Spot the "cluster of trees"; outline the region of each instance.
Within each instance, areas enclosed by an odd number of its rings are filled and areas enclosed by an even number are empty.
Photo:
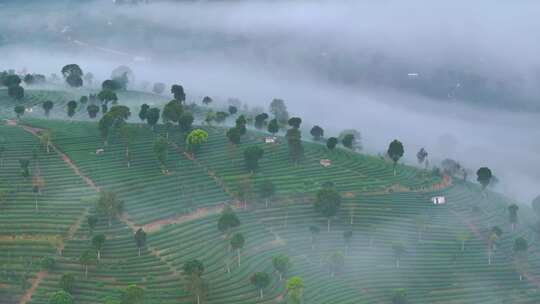
[[[24,97],[24,88],[20,85],[22,81],[20,77],[17,75],[11,72],[3,71],[5,72],[0,72],[0,86],[4,86],[8,88],[8,95],[16,100],[22,100]]]

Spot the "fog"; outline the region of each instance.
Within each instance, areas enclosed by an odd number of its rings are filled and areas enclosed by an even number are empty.
[[[30,2],[35,9],[29,10],[25,4],[0,3],[0,24],[4,29],[0,42],[0,70],[11,68],[46,74],[57,73],[66,63],[78,63],[85,72],[92,72],[99,81],[108,78],[112,69],[120,65],[129,65],[133,70],[138,81],[182,83],[192,100],[207,95],[220,99],[237,97],[250,105],[268,105],[272,98],[283,98],[292,113],[303,118],[306,124],[320,124],[325,130],[326,136],[337,135],[340,130],[354,128],[362,133],[365,151],[372,154],[384,152],[389,142],[398,137],[405,145],[405,162],[414,164],[417,150],[425,146],[433,165],[448,156],[475,170],[481,166],[489,166],[500,181],[497,189],[526,203],[538,194],[540,153],[539,113],[532,109],[540,108],[538,85],[540,81],[540,41],[534,35],[540,31],[540,4],[536,1],[505,2],[481,1],[346,1],[242,1],[160,2],[134,6],[114,6],[110,1],[64,1]],[[433,98],[428,94],[393,84],[407,80],[407,73],[431,74],[438,69],[447,68],[482,75],[490,83],[503,83],[510,87],[505,108],[498,103],[474,102],[474,98]]]

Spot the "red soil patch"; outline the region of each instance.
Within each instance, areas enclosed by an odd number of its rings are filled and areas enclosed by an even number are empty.
[[[19,302],[19,304],[25,304],[29,302],[32,298],[32,297],[39,285],[47,274],[47,272],[41,271],[36,274],[36,278],[33,280],[31,288],[25,293]]]

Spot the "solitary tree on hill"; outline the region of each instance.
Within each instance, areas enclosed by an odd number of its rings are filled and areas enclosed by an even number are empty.
[[[221,213],[221,215],[219,219],[218,220],[218,230],[227,235],[229,234],[232,229],[238,227],[241,223],[237,216],[230,206],[226,206]]]
[[[166,125],[168,123],[172,123],[174,124],[179,122],[180,118],[184,111],[182,105],[175,100],[173,100],[168,103],[165,106],[162,112],[162,117],[163,121]],[[167,131],[167,135],[168,137],[168,133]]]
[[[244,234],[237,232],[239,233],[236,233],[232,236],[230,241],[231,247],[234,251],[235,249],[237,253],[237,259],[239,267],[241,264],[241,257],[240,252],[243,247],[245,243],[245,239],[243,235]]]
[[[25,107],[21,105],[18,105],[14,107],[14,111],[16,115],[18,120],[20,120],[21,116],[23,116],[25,112]]]
[[[255,272],[250,278],[251,283],[258,289],[260,294],[260,298],[263,299],[263,289],[267,287],[270,283],[270,276],[265,272]]]
[[[235,127],[234,127],[227,130],[226,135],[232,145],[237,145],[239,144],[241,139],[241,135],[239,129]]]
[[[272,258],[272,263],[275,269],[279,274],[279,280],[281,281],[286,274],[289,269],[290,269],[291,265],[290,259],[287,255],[283,254],[278,254]]]
[[[74,100],[72,100],[67,103],[67,113],[68,117],[72,118],[74,115],[76,111],[78,105],[76,101]]]
[[[48,100],[42,103],[42,107],[44,111],[46,116],[49,117],[51,109],[54,107],[54,103],[52,101]]]
[[[519,274],[520,282],[523,278],[523,276],[526,272],[528,264],[528,259],[527,255],[528,247],[528,242],[525,238],[521,237],[520,237],[516,239],[515,240],[514,245],[513,247],[515,255],[515,260],[516,268]]]
[[[96,118],[96,117],[100,110],[98,106],[93,104],[91,104],[87,106],[87,111],[90,118]]]
[[[246,126],[247,122],[247,121],[244,115],[240,115],[236,120],[235,123],[236,127],[239,131],[241,135],[242,135],[246,134],[247,130]]]
[[[171,86],[171,92],[173,95],[175,100],[176,100],[180,103],[184,103],[186,99],[186,94],[185,94],[183,86],[176,84],[175,84]]]
[[[230,115],[234,115],[238,112],[238,108],[236,106],[232,106],[232,105],[228,107],[228,111]]]
[[[279,132],[279,125],[277,120],[276,119],[272,119],[269,123],[267,128],[268,132],[275,136],[275,134]]]
[[[290,126],[296,129],[300,128],[301,122],[302,124],[302,119],[298,117],[293,117],[288,120],[289,127]]]
[[[313,136],[314,140],[318,141],[319,140],[324,136],[324,131],[320,126],[316,125],[315,126],[314,125],[310,131],[310,134]]]
[[[97,252],[97,258],[99,262],[101,258],[101,252],[105,243],[106,239],[106,236],[103,234],[97,234],[99,235],[95,235],[92,239],[92,244],[96,250]]]
[[[263,129],[266,123],[266,119],[270,118],[269,117],[269,115],[265,113],[262,113],[257,115],[256,114],[254,124],[255,128],[260,130]]]
[[[287,131],[286,137],[287,139],[289,154],[291,160],[296,166],[301,159],[302,159],[304,152],[303,146],[301,138],[301,133],[299,129],[293,127]]]
[[[336,146],[338,142],[338,139],[335,137],[331,137],[327,139],[326,145],[329,150],[333,150]]]
[[[426,160],[428,156],[428,152],[423,148],[421,148],[417,153],[417,155],[416,156],[419,164],[423,164]],[[427,161],[426,163],[426,169],[427,167]]]
[[[204,273],[205,268],[202,262],[196,259],[193,259],[186,262],[183,267],[183,271],[187,278],[187,289],[191,291],[195,296],[198,304],[200,304],[202,299],[206,293],[207,287],[205,283],[202,278],[202,274]]]
[[[97,261],[96,258],[95,254],[90,250],[87,250],[83,252],[79,258],[80,265],[81,264],[84,268],[85,278],[88,278],[88,267],[91,265],[95,265]]]
[[[151,126],[152,130],[155,130],[155,127],[160,117],[160,110],[157,108],[150,108],[147,113],[146,116],[146,120],[148,125]]]
[[[314,204],[315,210],[317,211],[327,218],[327,231],[330,232],[330,225],[331,217],[335,216],[339,209],[341,202],[341,197],[339,193],[333,188],[324,188],[317,191],[316,198]]]
[[[141,254],[141,250],[146,244],[147,235],[142,228],[139,228],[134,235],[134,239],[137,247],[138,249],[138,255],[140,258]]]
[[[62,69],[61,72],[69,86],[74,87],[81,87],[83,84],[83,80],[82,78],[84,74],[81,68],[76,64],[67,64],[69,65],[65,65]]]
[[[111,90],[103,90],[98,93],[97,98],[100,100],[102,108],[102,113],[106,113],[108,110],[108,103],[112,101],[113,104],[117,102],[118,98],[115,92]]]
[[[289,116],[285,103],[282,99],[273,99],[271,103],[269,108],[269,112],[274,115],[274,117],[279,123],[284,124],[288,122]]]
[[[354,147],[355,139],[354,134],[346,134],[343,138],[342,143],[346,148],[353,149]]]
[[[294,276],[289,279],[286,284],[287,293],[287,297],[288,303],[293,304],[300,304],[302,303],[304,287],[304,283],[302,278],[298,276]]]
[[[483,190],[484,189],[489,185],[489,184],[492,178],[492,172],[489,168],[485,167],[482,167],[477,170],[477,180],[481,185]]]
[[[206,96],[202,99],[202,103],[207,106],[214,101],[213,100],[211,97],[207,96]]]
[[[150,106],[146,104],[142,104],[140,108],[140,110],[138,114],[140,120],[143,122],[146,120],[148,111],[150,108]]]
[[[112,217],[118,217],[123,211],[124,202],[117,197],[116,193],[106,190],[100,192],[100,195],[97,204],[97,210],[103,215],[108,217],[109,227],[113,226],[112,225]]]
[[[254,171],[258,169],[258,164],[259,160],[263,157],[264,153],[264,151],[261,147],[257,146],[249,146],[251,147],[247,147],[244,151],[244,156],[247,169],[253,173]]]
[[[193,154],[200,149],[201,146],[208,141],[208,133],[205,131],[201,129],[196,129],[192,131],[191,131],[186,138],[187,149]]]
[[[508,207],[509,217],[509,222],[511,223],[512,231],[514,231],[517,223],[518,221],[518,212],[519,208],[516,204],[512,204]]]
[[[394,166],[393,165],[394,176],[396,176],[396,167],[397,163],[402,156],[403,156],[404,152],[403,144],[399,141],[396,139],[390,143],[387,153],[388,156],[393,160]]]

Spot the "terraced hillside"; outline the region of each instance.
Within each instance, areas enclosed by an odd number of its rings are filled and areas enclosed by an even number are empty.
[[[319,143],[303,142],[305,158],[297,165],[290,163],[286,140],[280,136],[277,144],[263,144],[264,133],[250,129],[237,146],[230,145],[223,127],[197,126],[209,132],[209,139],[194,156],[186,152],[184,134],[175,128],[168,132],[167,174],[162,173],[152,145],[159,134],[165,135],[166,129],[159,125],[154,132],[147,125],[133,124],[136,134],[129,168],[125,156],[125,146],[118,134],[113,134],[105,147],[95,122],[74,120],[42,119],[36,114],[18,121],[10,120],[0,127],[0,138],[7,148],[0,173],[1,189],[10,194],[1,202],[0,229],[1,258],[0,289],[3,303],[47,303],[49,295],[59,289],[61,275],[72,272],[76,278],[72,293],[77,303],[104,303],[109,298],[120,298],[122,290],[132,283],[145,288],[145,303],[197,303],[188,287],[183,264],[196,257],[205,264],[206,303],[287,303],[285,280],[280,280],[272,264],[272,257],[282,253],[289,256],[293,265],[285,277],[300,276],[304,281],[304,303],[391,303],[396,289],[405,289],[410,303],[537,303],[540,299],[540,274],[537,235],[532,225],[536,220],[528,208],[520,205],[516,229],[511,228],[507,208],[513,201],[468,182],[439,177],[408,165],[399,165],[395,177],[391,163],[382,159],[337,148],[331,151]],[[124,203],[124,212],[109,225],[103,216],[93,231],[85,219],[95,213],[95,201],[102,190],[113,190]],[[331,181],[344,200],[328,231],[327,219],[315,211],[313,204],[317,191]],[[230,249],[228,237],[216,228],[221,210],[226,203],[232,206],[242,224],[233,231],[244,234],[245,244],[239,252]],[[106,236],[99,263],[90,265],[88,275],[84,274],[79,258],[88,248],[93,251],[90,239],[99,233]],[[245,168],[243,150],[255,145],[265,150],[258,169],[253,175]],[[529,243],[527,268],[516,263],[518,257],[512,248],[517,237],[524,237]],[[250,280],[252,273],[265,271],[272,276],[262,299]],[[267,207],[260,195],[259,186],[269,181],[275,185],[276,193]],[[51,130],[53,148],[48,154],[35,135],[44,130]],[[140,227],[148,233],[147,242],[139,256],[133,235]],[[503,231],[488,262],[489,235],[495,225]],[[33,181],[37,171],[45,182],[40,195],[33,193]],[[30,159],[30,178],[21,177],[20,158]],[[443,194],[447,200],[446,205],[432,205],[430,197]],[[57,263],[51,269],[42,267],[42,257],[53,257]],[[321,167],[320,159],[331,159],[331,167]],[[332,263],[334,257],[343,255],[342,262]]]

